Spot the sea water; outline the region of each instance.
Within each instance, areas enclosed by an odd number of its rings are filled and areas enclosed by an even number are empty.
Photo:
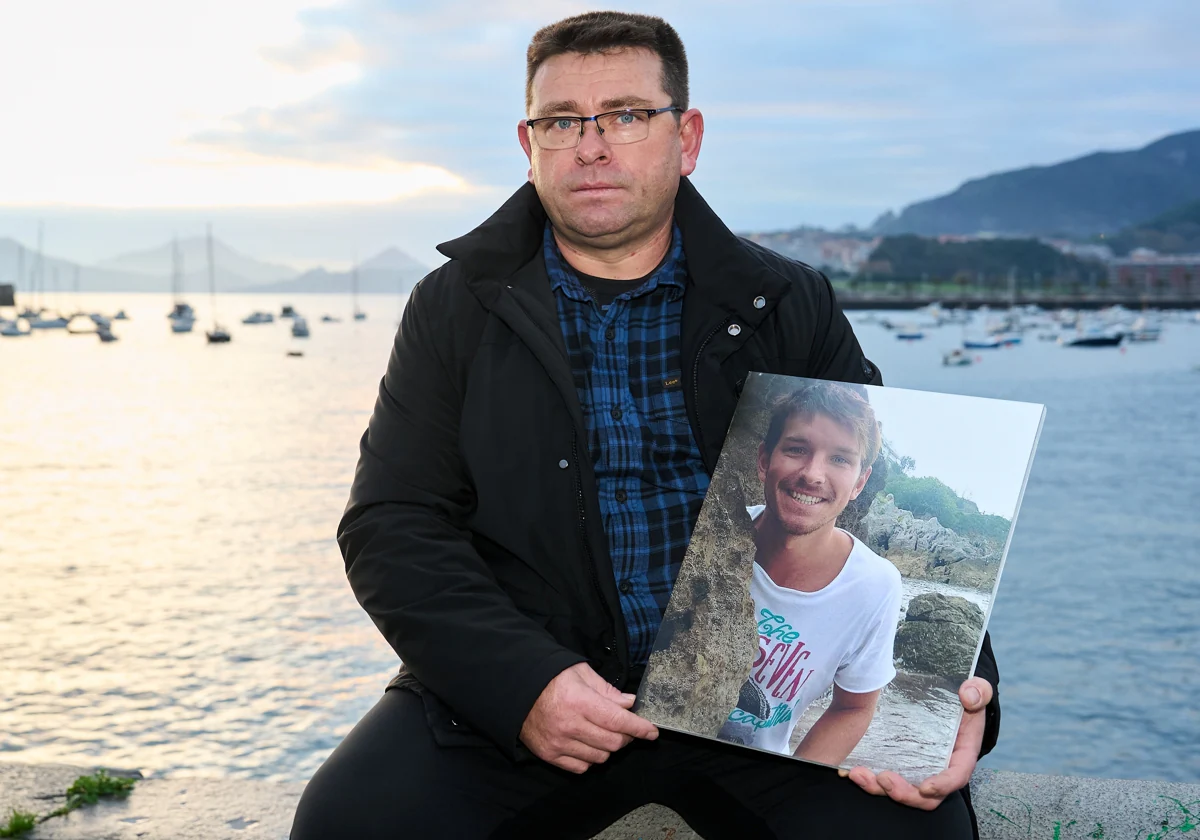
[[[334,536],[402,302],[392,297],[361,297],[367,321],[351,321],[349,299],[327,296],[221,296],[216,303],[233,342],[207,346],[208,299],[195,298],[199,319],[192,335],[170,334],[167,296],[123,294],[63,300],[60,308],[126,309],[133,320],[114,322],[115,344],[57,331],[0,343],[0,759],[107,764],[166,774],[305,780],[379,696],[399,663],[350,592]],[[986,765],[1022,771],[1200,781],[1200,524],[1195,513],[1200,497],[1200,326],[1169,322],[1161,342],[1113,350],[1074,350],[1036,341],[1005,350],[976,352],[981,362],[965,368],[943,368],[940,355],[961,341],[961,327],[934,328],[922,342],[904,343],[875,323],[857,326],[861,342],[889,385],[1046,403],[1046,425],[989,624],[1001,673],[1003,720],[1000,741]],[[277,313],[286,302],[308,317],[312,336],[291,339],[288,321],[244,327],[239,318],[260,307]],[[325,312],[343,320],[322,325]]]

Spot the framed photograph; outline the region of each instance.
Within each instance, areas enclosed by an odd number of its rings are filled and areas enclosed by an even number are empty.
[[[963,711],[956,691],[975,666],[1044,418],[1043,405],[753,373],[747,380],[639,689],[635,711],[662,727],[829,766],[891,769],[915,782],[946,768]]]

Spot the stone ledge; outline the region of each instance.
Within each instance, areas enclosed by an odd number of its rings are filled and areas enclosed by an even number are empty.
[[[1037,840],[1116,840],[1121,837],[1160,840],[1190,840],[1200,828],[1200,784],[1113,780],[1026,774],[979,769],[970,782],[983,840],[1026,838]],[[187,778],[141,779],[128,799],[99,802],[42,824],[25,836],[33,840],[285,840],[304,784]],[[62,804],[59,796],[76,776],[94,772],[99,768],[62,765],[34,765],[0,762],[0,811],[6,819],[11,807],[42,814]],[[597,836],[596,840],[662,840],[701,840],[672,811],[653,804],[636,810]]]

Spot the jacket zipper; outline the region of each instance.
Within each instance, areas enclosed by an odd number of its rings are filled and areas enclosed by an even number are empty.
[[[693,394],[693,403],[695,415],[695,433],[697,446],[701,453],[705,453],[699,408],[699,391],[698,370],[702,353],[708,342],[730,321],[730,316],[726,316],[724,320],[713,329],[702,342],[696,352],[693,362],[692,372]]]
[[[580,468],[577,443],[578,438],[577,433],[573,431],[572,436],[572,456],[575,472],[577,496],[578,526],[580,537],[590,573],[592,584],[601,603],[605,605],[605,610],[608,614],[611,623],[615,626],[616,622],[600,584],[599,578],[586,529],[586,508],[583,490],[582,472]],[[608,641],[613,653],[617,651],[617,641],[614,637]],[[624,679],[625,673],[625,667],[621,664],[618,682]]]

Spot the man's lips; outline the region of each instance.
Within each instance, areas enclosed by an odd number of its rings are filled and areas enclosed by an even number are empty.
[[[612,190],[621,189],[617,185],[601,183],[597,183],[595,184],[583,184],[572,189],[573,192],[590,192]]]

